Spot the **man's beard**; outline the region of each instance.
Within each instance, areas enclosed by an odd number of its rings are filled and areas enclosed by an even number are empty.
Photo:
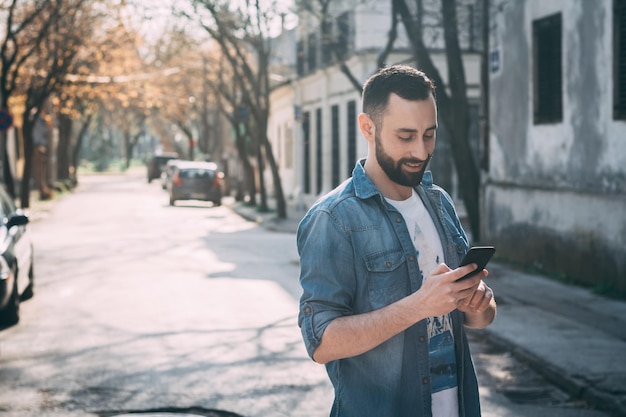
[[[425,161],[413,158],[403,158],[395,162],[384,150],[382,146],[378,132],[375,133],[375,147],[376,157],[379,164],[388,177],[394,182],[403,186],[413,187],[417,186],[421,183],[424,173],[429,162],[433,155],[429,153],[427,160]],[[423,163],[421,170],[417,172],[405,172],[402,168],[404,163],[416,164]]]

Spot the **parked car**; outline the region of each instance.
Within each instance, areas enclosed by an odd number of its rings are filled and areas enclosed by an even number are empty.
[[[171,180],[168,184],[169,200],[169,205],[174,205],[177,200],[196,200],[211,201],[217,206],[221,205],[223,173],[218,170],[217,164],[210,162],[194,162],[180,161],[174,165]]]
[[[169,160],[168,160],[163,169],[161,175],[161,185],[164,190],[168,189],[168,185],[171,179],[174,169],[174,168],[177,163],[182,162],[182,160],[176,159],[171,159]]]
[[[20,209],[16,208],[14,202],[3,187],[0,187],[0,317],[0,323],[4,325],[15,325],[19,320],[20,302],[33,296],[34,277],[33,246],[27,226],[30,218]]]
[[[165,153],[161,155],[156,155],[152,157],[149,161],[147,165],[147,178],[149,183],[154,179],[160,178],[162,171],[166,164],[169,160],[178,158],[178,153]]]

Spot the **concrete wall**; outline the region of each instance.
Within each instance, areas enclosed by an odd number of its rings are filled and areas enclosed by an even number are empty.
[[[490,73],[490,167],[485,179],[483,231],[486,240],[496,245],[500,256],[593,285],[608,286],[626,291],[626,122],[613,119],[612,105],[613,93],[612,0],[562,0],[554,1],[527,0],[510,2],[493,18],[495,27],[491,32],[490,47],[500,53],[500,67]],[[533,99],[532,24],[535,20],[558,12],[562,13],[563,120],[559,123],[536,125],[533,121]]]

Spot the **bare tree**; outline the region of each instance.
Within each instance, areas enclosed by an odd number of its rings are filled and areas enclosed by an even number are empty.
[[[244,199],[244,192],[247,191],[250,205],[256,206],[256,196],[257,192],[254,169],[250,161],[250,157],[255,155],[258,150],[258,148],[250,134],[250,126],[248,123],[247,116],[240,106],[239,98],[241,94],[239,91],[240,86],[236,83],[226,81],[228,80],[230,71],[221,63],[216,63],[216,68],[218,68],[217,79],[210,84],[217,94],[218,100],[218,108],[220,108],[226,118],[230,121],[232,130],[234,134],[235,146],[243,168],[243,184],[238,184],[236,198],[239,202]],[[228,105],[220,105],[223,103]]]
[[[87,6],[92,5],[86,0],[76,0],[52,5],[42,21],[43,25],[50,25],[49,33],[41,43],[31,67],[38,70],[32,72],[31,76],[24,80],[25,102],[22,124],[25,156],[23,178],[20,189],[20,198],[22,207],[29,207],[30,199],[30,180],[33,168],[33,162],[32,158],[34,149],[33,130],[44,106],[53,93],[57,92],[64,83],[66,75],[70,72],[81,49],[84,33],[77,29],[77,22],[84,22],[92,17]],[[45,198],[46,184],[40,184],[40,191]],[[87,23],[81,27],[86,30],[91,26]]]
[[[273,8],[264,6],[261,1],[246,1],[239,8],[231,2],[204,0],[195,0],[196,11],[208,12],[210,19],[203,19],[201,25],[219,45],[225,60],[229,65],[235,82],[239,87],[240,99],[239,107],[247,114],[250,134],[254,137],[258,145],[257,162],[259,171],[260,197],[259,211],[268,211],[266,190],[264,185],[263,170],[266,159],[271,171],[274,187],[278,218],[286,218],[286,204],[279,172],[267,133],[270,88],[268,68],[270,52],[270,45],[268,41],[269,25]]]
[[[10,98],[18,91],[21,72],[28,62],[40,49],[42,44],[50,32],[54,21],[60,14],[60,4],[51,0],[45,0],[38,2],[33,6],[25,6],[17,0],[13,0],[0,11],[5,21],[3,25],[6,31],[0,49],[0,107],[8,110]],[[15,185],[8,158],[6,143],[6,132],[1,132],[0,144],[2,156],[3,179],[8,191],[11,196],[15,196]]]
[[[478,166],[474,158],[469,138],[469,104],[467,96],[467,85],[463,61],[463,53],[459,40],[457,10],[467,6],[463,0],[443,0],[431,1],[425,5],[423,0],[417,0],[409,6],[406,0],[391,0],[391,21],[386,44],[377,57],[377,66],[382,68],[388,56],[394,49],[398,34],[399,21],[403,24],[410,42],[413,55],[419,67],[432,78],[439,87],[437,91],[437,101],[443,123],[448,131],[457,174],[473,237],[479,240],[479,188],[480,182]],[[362,86],[351,72],[340,52],[339,40],[330,28],[329,22],[331,18],[329,11],[331,4],[338,4],[339,0],[298,0],[297,4],[299,8],[313,15],[319,20],[322,37],[332,37],[324,42],[332,48],[336,63],[357,91],[361,91]],[[445,83],[432,58],[432,43],[438,42],[442,31],[447,61],[448,83]],[[468,20],[462,23],[466,33],[470,32],[472,16],[468,16]]]
[[[415,58],[418,64],[434,81],[439,86],[448,88],[438,88],[437,93],[437,100],[441,117],[448,131],[462,197],[466,208],[473,238],[479,241],[480,235],[479,190],[480,184],[479,168],[473,154],[469,138],[469,103],[467,95],[467,85],[463,60],[463,54],[459,41],[457,13],[458,4],[456,0],[441,0],[441,12],[448,72],[448,84],[444,82],[439,70],[434,63],[429,49],[424,42],[423,27],[420,20],[416,20],[407,5],[405,0],[393,0],[394,9],[399,15],[409,36]],[[416,0],[418,9],[423,10],[422,0]]]

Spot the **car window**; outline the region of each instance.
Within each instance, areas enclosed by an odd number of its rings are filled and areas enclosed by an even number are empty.
[[[180,175],[180,177],[185,178],[202,178],[207,179],[205,178],[211,179],[213,176],[213,171],[205,169],[184,169],[186,170],[181,170]]]

